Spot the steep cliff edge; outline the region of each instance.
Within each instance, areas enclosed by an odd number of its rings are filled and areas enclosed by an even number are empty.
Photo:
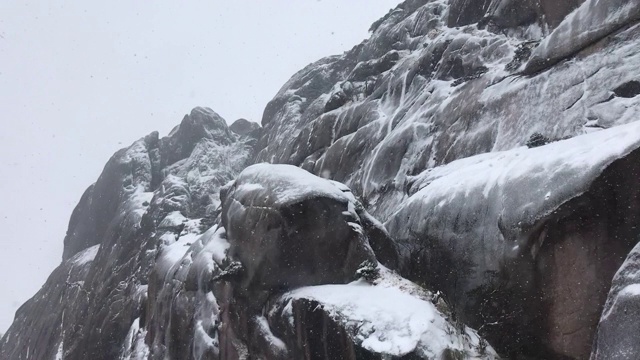
[[[155,263],[158,250],[174,241],[172,237],[187,236],[198,221],[183,225],[175,215],[182,213],[196,219],[216,217],[220,202],[217,190],[244,168],[252,150],[253,139],[235,135],[229,131],[225,121],[210,109],[196,108],[166,137],[161,139],[154,133],[117,152],[110,160],[96,183],[86,191],[72,216],[65,242],[63,262],[52,274],[43,288],[17,311],[16,319],[4,338],[0,348],[0,356],[4,359],[51,359],[58,353],[65,359],[113,359],[119,356],[123,341],[132,322],[143,314],[146,302],[149,273]]]
[[[295,74],[265,108],[261,128],[241,120],[230,126],[210,109],[196,108],[164,139],[153,133],[114,155],[95,184],[88,188],[71,217],[62,262],[40,291],[19,309],[13,324],[0,343],[0,359],[263,359],[494,358],[497,352],[505,358],[548,359],[637,358],[632,331],[639,322],[623,315],[636,310],[633,273],[640,216],[640,113],[640,28],[637,1],[408,0],[371,26],[371,37],[344,54],[322,59]],[[288,165],[252,165],[263,162]]]

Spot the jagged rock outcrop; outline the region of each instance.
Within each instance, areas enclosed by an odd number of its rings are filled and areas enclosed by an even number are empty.
[[[220,204],[217,190],[245,167],[254,140],[235,136],[230,133],[225,122],[215,112],[205,108],[196,108],[166,137],[161,139],[154,133],[117,152],[110,160],[96,183],[85,192],[72,217],[65,242],[63,262],[52,274],[43,288],[26,304],[0,344],[0,359],[50,359],[57,351],[66,359],[111,359],[119,357],[127,332],[135,318],[142,318],[144,323],[149,273],[156,260],[158,249],[172,242],[184,232],[195,231],[176,220],[178,214],[182,213],[193,218],[214,217]],[[85,257],[79,266],[75,258],[89,251],[92,257]],[[46,337],[31,335],[33,331],[47,332]]]
[[[71,218],[62,262],[39,293],[22,307],[0,344],[0,359],[50,359],[58,354],[65,359],[223,359],[262,358],[266,359],[473,358],[494,358],[493,347],[506,358],[561,359],[612,358],[618,348],[637,358],[631,335],[638,317],[622,315],[634,311],[634,252],[622,263],[636,243],[640,211],[639,165],[640,147],[640,28],[637,1],[610,0],[526,1],[406,0],[371,26],[371,37],[344,54],[324,58],[296,73],[265,108],[261,127],[239,120],[230,126],[210,109],[196,108],[164,139],[154,133],[115,154],[96,183],[86,191]],[[412,306],[396,306],[380,299],[387,297]],[[351,284],[353,272],[365,278]],[[262,162],[287,165],[253,165]]]
[[[222,203],[221,222],[200,236],[191,235],[161,250],[150,280],[148,313],[153,314],[147,322],[143,350],[133,346],[124,351],[133,360],[138,353],[148,354],[150,359],[207,359],[211,358],[234,359],[246,356],[269,359],[351,359],[360,358],[381,359],[391,356],[412,356],[425,359],[440,358],[445,355],[492,359],[497,355],[474,331],[453,320],[446,305],[436,299],[433,294],[404,279],[381,265],[376,267],[377,259],[369,244],[370,224],[363,220],[367,213],[344,185],[316,177],[294,166],[258,164],[247,168],[221,190]],[[376,276],[354,282],[366,262]],[[357,306],[368,297],[370,305]],[[136,332],[139,323],[135,322],[131,332]]]

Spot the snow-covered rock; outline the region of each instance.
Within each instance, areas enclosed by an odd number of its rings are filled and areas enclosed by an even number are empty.
[[[525,71],[531,73],[542,70],[594,44],[608,35],[640,20],[640,2],[636,0],[587,0],[575,11],[565,18],[561,24],[547,37],[541,41],[540,45],[534,51]]]
[[[303,339],[304,347],[292,345],[294,358],[303,358],[305,352],[311,352],[311,358],[338,358],[346,352],[352,357],[391,357],[398,358],[410,356],[423,359],[459,358],[470,359],[494,359],[498,356],[486,341],[479,337],[475,331],[457,322],[448,311],[443,302],[416,285],[403,279],[383,268],[379,279],[373,284],[363,280],[343,285],[325,285],[300,288],[286,293],[279,298],[269,312],[269,318],[276,326],[278,332],[291,336],[295,334]],[[345,337],[358,346],[354,350],[340,337]],[[317,328],[323,329],[321,334],[317,334]]]
[[[91,286],[86,281],[88,275],[94,266],[94,260],[100,245],[95,245],[78,253],[66,260],[54,270],[40,290],[17,310],[13,324],[0,340],[0,359],[61,359],[66,358],[69,348],[75,343],[82,333],[78,327],[83,321],[82,314],[76,309],[88,306],[91,300]]]
[[[222,222],[231,245],[230,256],[240,261],[244,267],[243,288],[248,290],[283,289],[326,283],[342,283],[351,280],[359,264],[366,260],[374,260],[375,256],[367,241],[366,234],[359,218],[353,198],[329,181],[313,175],[302,169],[288,165],[257,164],[243,170],[235,181],[223,188],[223,201]]]
[[[632,244],[622,235],[634,232],[633,223],[622,224],[638,216],[637,190],[627,189],[625,194],[612,190],[632,181],[639,168],[635,163],[640,157],[640,121],[534,148],[522,147],[507,151],[483,154],[459,160],[426,171],[414,177],[408,190],[411,195],[387,221],[387,228],[396,237],[403,252],[405,275],[428,283],[430,288],[443,291],[465,321],[473,326],[485,329],[489,341],[501,346],[514,343],[517,338],[538,337],[544,346],[557,353],[582,358],[590,352],[590,334],[596,325],[610,278]],[[617,226],[616,231],[602,232],[599,227]],[[580,291],[571,290],[571,284],[577,280]],[[569,222],[579,228],[567,231]],[[626,195],[632,197],[626,203],[621,201]],[[548,321],[538,324],[540,315]],[[567,257],[564,264],[559,256]]]
[[[185,353],[192,353],[195,360],[211,357],[236,358],[245,353],[270,359],[290,359],[347,358],[367,354],[372,358],[412,355],[422,359],[467,355],[473,358],[491,359],[497,356],[492,348],[473,331],[453,318],[443,300],[380,265],[375,276],[354,282],[365,263],[378,264],[368,242],[371,225],[377,231],[384,230],[383,226],[370,217],[344,185],[317,177],[301,169],[288,165],[257,164],[247,168],[222,189],[222,227],[215,226],[200,236],[178,241],[161,251],[150,278],[148,309],[150,316],[146,323],[148,353],[150,359],[179,358]],[[323,325],[312,319],[319,307],[324,309],[327,323]],[[318,341],[332,345],[322,350],[314,344]],[[324,338],[311,335],[322,331]],[[409,318],[414,326],[405,328]],[[168,217],[177,218],[172,212]]]
[[[151,351],[144,346],[153,307],[148,310],[149,274],[155,265],[171,267],[175,259],[180,260],[186,249],[219,213],[219,188],[237,175],[251,155],[252,139],[237,137],[228,130],[226,122],[210,109],[196,108],[166,137],[161,139],[154,133],[117,152],[107,164],[97,182],[86,191],[73,213],[65,240],[64,261],[54,272],[40,292],[27,304],[5,336],[8,340],[0,345],[0,359],[52,359],[59,347],[65,359],[93,359],[136,358]],[[25,345],[10,339],[22,337]]]

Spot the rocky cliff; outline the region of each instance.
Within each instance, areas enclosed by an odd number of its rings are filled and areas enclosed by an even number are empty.
[[[371,26],[371,37],[342,55],[324,58],[296,73],[265,108],[261,128],[241,119],[230,126],[210,109],[196,108],[165,138],[153,133],[114,155],[95,184],[86,191],[72,215],[65,241],[63,261],[39,292],[18,310],[15,321],[0,343],[0,359],[454,359],[469,358],[562,359],[630,359],[638,358],[637,248],[640,213],[640,51],[640,3],[636,0],[485,0],[407,0]]]

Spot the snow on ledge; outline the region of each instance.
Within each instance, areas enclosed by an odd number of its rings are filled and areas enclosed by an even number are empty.
[[[457,209],[464,211],[492,204],[492,208],[497,211],[506,225],[530,223],[549,213],[568,200],[583,193],[597,176],[614,161],[623,157],[640,147],[640,121],[583,135],[533,148],[522,147],[506,151],[487,153],[455,161],[437,168],[430,169],[414,177],[410,192],[411,196],[402,204],[395,215],[396,223],[391,220],[387,225],[406,227],[407,223],[428,221],[435,213]]]
[[[468,358],[475,358],[479,356],[476,352],[480,342],[478,335],[471,329],[465,327],[465,334],[459,334],[430,301],[426,301],[395,287],[373,286],[363,281],[358,281],[344,285],[323,285],[299,288],[283,295],[280,301],[288,302],[284,308],[284,315],[289,317],[292,323],[292,300],[301,299],[315,300],[320,303],[325,312],[336,321],[348,327],[347,332],[354,337],[353,341],[369,351],[392,356],[401,356],[414,352],[426,358],[439,358],[447,349],[456,350],[467,354]],[[490,358],[494,351],[487,346],[485,358]]]
[[[75,266],[81,266],[94,260],[100,248],[100,244],[97,244],[86,249],[80,252],[73,256],[70,260]]]
[[[237,178],[235,185],[235,193],[239,194],[263,191],[264,197],[255,196],[254,202],[254,206],[259,206],[263,198],[266,205],[269,204],[271,199],[275,205],[285,205],[297,202],[310,197],[319,196],[331,198],[342,201],[348,202],[349,197],[343,193],[342,189],[331,181],[321,178],[295,166],[280,164],[270,164],[263,163],[250,166],[243,170]]]

